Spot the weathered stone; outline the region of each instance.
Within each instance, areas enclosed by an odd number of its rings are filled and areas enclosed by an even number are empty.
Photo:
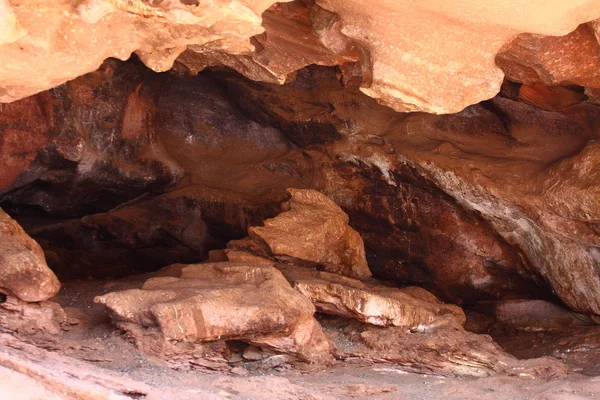
[[[153,121],[155,108],[152,85],[161,80],[153,81],[153,73],[138,63],[125,63],[110,59],[98,70],[52,90],[14,103],[0,105],[0,181],[0,201],[38,207],[45,211],[64,216],[77,216],[108,210],[121,203],[135,198],[145,193],[160,191],[171,186],[181,178],[184,171],[166,152],[156,135]]]
[[[414,296],[415,289],[402,289],[361,282],[357,280],[330,273],[311,270],[300,267],[279,267],[286,278],[296,290],[310,298],[319,312],[350,318],[354,318],[360,321],[379,326],[392,326],[401,327],[422,332],[445,325],[465,324],[465,315],[459,307],[452,305],[445,305],[432,295],[421,289],[424,293],[418,294],[421,298]]]
[[[365,256],[364,245],[360,235],[348,225],[349,220],[347,215],[331,200],[324,195],[313,190],[288,189],[292,196],[288,204],[289,209],[276,217],[265,221],[263,227],[250,227],[249,232],[250,236],[265,242],[269,247],[272,253],[277,256],[289,256],[323,265],[327,271],[359,279],[363,279],[371,276]]]
[[[546,301],[538,300],[515,300],[498,302],[495,306],[494,313],[495,320],[504,325],[517,328],[522,328],[534,330],[561,329],[577,326],[593,325],[594,323],[590,318],[584,315],[575,313],[558,305]]]
[[[190,45],[212,49],[220,49],[235,54],[253,49],[248,38],[263,31],[260,16],[274,1],[257,0],[250,2],[213,3],[196,6],[177,1],[164,2],[159,5],[151,5],[144,1],[100,0],[70,1],[63,0],[55,2],[34,1],[12,5],[14,17],[10,19],[11,7],[3,2],[7,11],[9,27],[18,23],[27,34],[15,34],[13,28],[3,34],[7,36],[0,49],[0,57],[4,62],[0,69],[0,102],[14,101],[60,84],[96,69],[108,57],[127,59],[133,52],[137,52],[147,65],[160,72],[169,69],[176,57]],[[26,65],[28,74],[21,73]]]
[[[474,376],[479,377],[500,374],[510,375],[528,379],[538,378],[549,379],[557,379],[565,376],[568,372],[566,366],[557,360],[549,358],[541,358],[529,360],[519,360],[504,352],[489,336],[470,333],[457,326],[442,327],[425,333],[412,333],[400,327],[377,327],[350,320],[333,320],[328,319],[321,322],[330,339],[337,347],[337,356],[341,358],[351,358],[358,357],[362,359],[396,364],[406,371],[429,374],[442,375]]]
[[[532,34],[521,34],[503,48],[496,57],[496,63],[503,71],[508,79],[528,84],[561,85],[577,85],[595,88],[600,87],[600,55],[598,51],[598,42],[591,26],[584,23],[572,32],[564,36],[543,36]]]
[[[37,243],[26,234],[16,222],[0,209],[0,292],[6,293],[15,296],[24,301],[35,302],[46,300],[56,294],[60,288],[60,284],[56,276],[47,266],[43,251]]]
[[[207,66],[224,65],[231,68],[253,80],[282,84],[295,78],[295,72],[308,65],[335,65],[355,62],[359,60],[359,51],[348,42],[346,37],[339,32],[339,20],[334,13],[328,12],[313,4],[308,8],[302,1],[294,1],[287,3],[276,3],[262,14],[264,33],[253,37],[252,41],[256,49],[251,55],[232,55],[220,50],[209,51],[198,46],[191,46],[177,58],[177,63],[184,66],[189,73],[196,74]],[[316,21],[322,22],[323,28],[318,37],[310,25]],[[176,64],[176,70],[181,69]],[[327,44],[327,48],[321,41]]]
[[[94,301],[107,305],[116,323],[124,327],[130,324],[145,328],[157,328],[167,341],[200,342],[237,339],[285,353],[293,354],[306,361],[327,361],[329,357],[329,347],[318,324],[313,318],[314,308],[308,299],[292,289],[280,272],[272,267],[257,264],[224,262],[191,265],[175,269],[171,273],[180,277],[167,276],[149,279],[141,289],[112,293],[97,297]]]

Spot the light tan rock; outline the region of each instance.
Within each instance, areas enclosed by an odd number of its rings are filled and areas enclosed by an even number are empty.
[[[180,271],[180,277],[166,276],[150,279],[139,289],[113,293],[97,297],[94,301],[107,305],[116,323],[130,323],[146,328],[158,328],[167,341],[201,342],[236,339],[285,353],[293,354],[306,361],[327,361],[329,357],[329,345],[313,316],[315,310],[310,300],[293,290],[279,271],[272,267],[256,264],[223,262],[189,265],[169,270],[171,275]]]
[[[25,232],[16,222],[0,209],[0,291],[15,296],[24,301],[35,302],[46,300],[56,294],[60,288],[60,284],[57,278],[47,265],[43,251],[39,245],[30,237]]]
[[[371,82],[365,82],[361,91],[398,111],[424,111],[432,113],[450,113],[457,112],[470,105],[492,97],[499,91],[504,73],[494,64],[494,58],[501,48],[517,34],[525,32],[547,35],[564,35],[575,29],[580,24],[600,17],[600,2],[593,0],[559,1],[501,1],[489,2],[477,0],[454,1],[448,0],[433,0],[420,2],[404,1],[383,1],[366,6],[361,0],[316,0],[318,5],[341,16],[343,34],[360,45],[369,56],[372,77]]]
[[[248,229],[251,237],[265,242],[275,256],[288,256],[324,265],[327,271],[359,279],[363,279],[371,276],[366,259],[363,241],[359,234],[348,225],[349,217],[333,201],[315,190],[288,189],[292,196],[288,204],[289,211],[284,212],[274,218],[266,220],[263,227],[252,227]]]
[[[60,0],[54,1],[34,0],[25,2],[19,2],[12,7],[13,17],[8,13],[2,16],[8,24],[0,34],[0,102],[11,102],[63,83],[76,77],[97,69],[106,58],[113,57],[125,60],[135,51],[150,68],[160,71],[168,70],[177,56],[189,45],[218,49],[234,54],[253,50],[249,38],[263,31],[260,14],[275,2],[268,0],[213,2],[203,2],[201,6],[175,1],[162,2],[154,5],[142,0],[127,1],[123,0]],[[17,23],[22,27],[22,33],[15,33]],[[4,2],[4,9],[9,6]]]
[[[446,325],[464,325],[466,318],[462,310],[457,306],[443,304],[434,296],[423,289],[417,288],[410,288],[402,289],[364,283],[357,280],[325,272],[316,271],[298,267],[282,267],[281,271],[295,289],[312,300],[319,312],[351,318],[377,326],[394,326],[407,328],[413,330],[424,331]]]

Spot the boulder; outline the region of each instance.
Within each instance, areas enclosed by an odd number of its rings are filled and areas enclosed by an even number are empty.
[[[349,221],[348,215],[330,199],[326,196],[314,190],[288,189],[292,196],[287,206],[289,210],[282,213],[276,217],[265,221],[263,226],[252,227],[248,230],[250,237],[265,242],[275,256],[288,256],[322,265],[326,271],[359,279],[363,279],[371,276],[366,259],[363,241],[359,234],[348,225]]]
[[[18,223],[0,209],[0,292],[14,296],[24,301],[33,302],[42,301],[54,296],[60,290],[60,283],[51,269],[47,266],[43,250],[32,238],[28,236]]]

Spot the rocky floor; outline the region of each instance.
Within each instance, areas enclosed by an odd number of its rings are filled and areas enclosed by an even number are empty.
[[[140,286],[149,276],[140,275],[121,280],[65,282],[60,294],[54,299],[66,310],[70,323],[64,333],[48,341],[38,341],[36,350],[27,342],[40,340],[39,332],[29,337],[23,330],[20,341],[11,335],[1,334],[0,359],[3,365],[0,377],[0,387],[7,391],[6,381],[23,383],[9,386],[16,392],[5,393],[3,399],[34,399],[37,392],[40,398],[79,398],[74,393],[96,390],[96,396],[83,398],[106,398],[97,393],[114,393],[112,398],[172,399],[338,399],[344,398],[373,399],[590,399],[600,396],[600,378],[585,376],[576,371],[582,366],[576,357],[563,359],[573,372],[564,378],[547,380],[502,376],[475,378],[446,377],[432,374],[415,374],[384,360],[368,361],[350,357],[327,368],[320,367],[307,372],[282,366],[271,368],[268,359],[243,362],[244,368],[211,370],[210,363],[196,367],[175,369],[154,358],[141,354],[130,340],[112,325],[103,306],[92,301],[96,295]],[[331,318],[318,317],[328,337],[335,333],[336,327]],[[538,345],[528,356],[555,355],[551,346]],[[518,337],[495,338],[505,345],[511,340],[531,345],[523,335]],[[26,385],[37,388],[24,394],[17,392]],[[587,332],[598,331],[595,327],[581,328]],[[43,372],[47,377],[34,383]],[[582,354],[581,348],[570,350]],[[578,372],[592,373],[590,368]]]

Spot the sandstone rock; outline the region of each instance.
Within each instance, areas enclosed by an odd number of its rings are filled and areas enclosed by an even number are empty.
[[[359,58],[359,51],[351,46],[339,31],[339,17],[336,21],[336,15],[313,4],[308,6],[299,0],[287,3],[276,3],[262,14],[262,25],[266,32],[251,38],[256,49],[251,55],[232,55],[222,51],[209,51],[198,46],[191,46],[177,58],[177,63],[184,66],[191,74],[196,74],[207,66],[224,65],[231,68],[253,80],[282,84],[293,79],[296,71],[308,65],[335,65],[356,62]],[[315,33],[312,26],[315,21],[323,21],[324,26],[319,38]],[[320,41],[327,42],[327,47]],[[175,69],[180,69],[178,64]]]
[[[130,324],[148,329],[157,328],[167,341],[202,342],[220,340],[243,340],[256,345],[295,355],[306,361],[325,361],[329,359],[328,344],[313,316],[314,308],[309,300],[292,289],[280,272],[272,267],[257,264],[225,262],[189,265],[180,269],[180,278],[169,276],[149,279],[141,289],[112,293],[97,297],[94,301],[107,305],[116,323],[126,328]]]
[[[32,302],[43,301],[55,295],[60,288],[60,283],[54,274],[47,266],[43,251],[37,243],[26,234],[16,222],[0,209],[0,291],[17,297],[22,300]]]
[[[548,111],[560,111],[587,100],[586,94],[567,88],[559,86],[554,87],[534,84],[535,85],[529,85],[523,84],[519,90],[518,99],[531,104]]]
[[[496,53],[514,36],[523,32],[548,35],[562,35],[600,16],[600,7],[592,0],[579,0],[567,3],[556,0],[544,4],[520,2],[518,8],[510,1],[495,2],[493,6],[474,0],[458,3],[446,0],[415,4],[404,2],[396,4],[376,3],[367,8],[360,1],[321,0],[306,3],[313,14],[308,23],[302,3],[282,7],[269,0],[242,2],[199,4],[174,1],[151,4],[141,0],[87,0],[74,3],[64,0],[51,3],[38,0],[16,5],[3,1],[5,25],[0,56],[5,62],[0,70],[0,102],[14,101],[60,84],[95,69],[108,57],[127,59],[133,51],[153,70],[162,71],[169,69],[180,54],[185,52],[182,63],[208,65],[218,62],[235,67],[252,78],[281,82],[294,70],[311,63],[330,65],[360,58],[364,76],[362,91],[399,111],[457,112],[467,106],[489,98],[498,92],[504,74],[493,64]],[[31,74],[20,73],[25,67]]]
[[[441,375],[473,376],[478,377],[502,374],[517,376],[528,379],[538,378],[547,379],[555,379],[563,377],[568,373],[566,366],[559,361],[549,358],[541,358],[521,361],[506,353],[487,336],[470,333],[457,326],[450,326],[424,333],[412,333],[398,327],[383,328],[348,320],[325,320],[321,322],[329,338],[338,347],[337,356],[341,358],[359,357],[363,359],[370,359],[376,362],[385,362],[397,364],[404,370],[412,372]]]
[[[0,119],[3,124],[0,163],[0,202],[9,202],[38,207],[45,211],[65,216],[76,216],[106,211],[125,201],[133,199],[147,192],[157,192],[171,186],[183,176],[183,170],[167,153],[156,136],[153,122],[155,105],[153,101],[151,72],[138,63],[125,63],[109,60],[98,70],[50,91],[13,103],[0,105]]]
[[[312,190],[288,189],[292,196],[289,202],[289,210],[272,219],[266,220],[263,227],[250,227],[249,232],[251,237],[264,241],[269,247],[272,253],[277,256],[289,256],[323,265],[327,271],[359,279],[363,279],[371,276],[366,260],[363,242],[359,234],[348,225],[349,220],[347,215],[331,200],[324,195]]]
[[[536,330],[555,329],[561,329],[576,326],[594,325],[593,321],[587,316],[575,313],[555,304],[540,300],[515,300],[513,301],[505,301],[497,303],[495,307],[494,316],[499,323],[512,327]]]
[[[598,52],[598,42],[591,26],[586,23],[567,35],[563,36],[543,36],[531,34],[521,34],[503,48],[496,58],[496,63],[503,71],[508,79],[529,84],[560,85],[577,85],[595,88],[600,87],[600,56]]]
[[[452,305],[445,305],[430,294],[431,298],[426,300],[412,295],[415,291],[364,283],[357,280],[325,272],[314,271],[299,267],[283,267],[282,272],[295,289],[312,300],[319,312],[350,318],[354,318],[362,322],[380,326],[395,326],[423,332],[436,327],[447,325],[464,324],[465,316],[461,309]]]
[[[10,35],[10,40],[1,40],[0,57],[4,62],[0,70],[0,102],[14,101],[58,85],[96,69],[108,57],[127,59],[133,52],[137,52],[147,65],[156,70],[163,71],[170,68],[175,58],[189,45],[222,50],[235,54],[253,49],[248,38],[263,31],[260,15],[274,2],[259,0],[250,2],[212,3],[200,6],[177,1],[164,2],[159,5],[151,5],[144,1],[100,0],[87,0],[74,3],[70,1],[59,1],[55,2],[35,1],[9,6],[3,2],[9,28],[17,23],[26,31],[27,35]],[[29,73],[21,74],[25,65]]]

